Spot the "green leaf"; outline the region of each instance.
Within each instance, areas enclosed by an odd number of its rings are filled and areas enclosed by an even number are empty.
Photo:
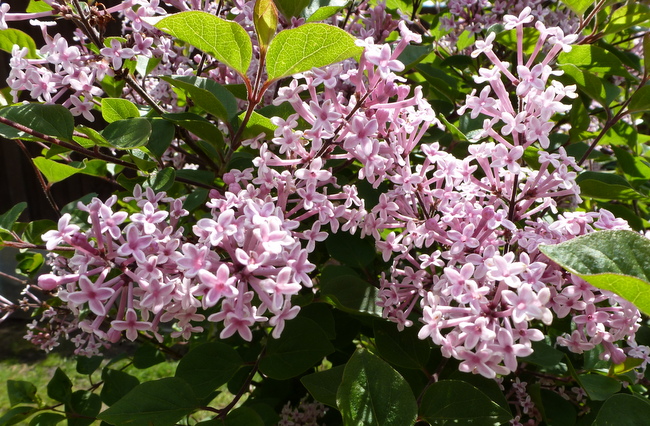
[[[170,15],[161,18],[150,18],[145,20],[161,30],[180,40],[188,43],[209,54],[219,61],[229,66],[244,76],[249,68],[252,56],[252,45],[250,37],[244,28],[235,22],[225,20],[208,13],[199,11],[186,11]]]
[[[337,404],[342,415],[344,424],[359,425],[405,426],[414,424],[417,416],[417,404],[410,387],[403,377],[388,364],[376,356],[365,350],[358,350],[352,356],[345,367],[342,381],[337,393]]]
[[[10,28],[4,30],[0,30],[0,49],[11,54],[15,44],[20,48],[27,48],[28,52],[25,58],[32,59],[37,59],[38,57],[34,40],[27,34],[22,31]]]
[[[557,366],[560,361],[564,358],[564,353],[556,349],[547,343],[542,341],[540,342],[532,342],[533,353],[526,357],[521,358],[522,362],[530,363],[547,368],[553,368]]]
[[[254,111],[251,115],[242,134],[241,138],[242,140],[257,138],[260,134],[264,134],[268,138],[273,138],[274,130],[278,127],[271,122],[270,118],[264,116]],[[238,118],[240,125],[245,116],[245,113],[241,113]]]
[[[617,380],[613,378],[597,374],[581,374],[579,376],[581,385],[587,393],[590,399],[596,401],[603,401],[619,391],[621,388],[621,383]]]
[[[348,4],[350,0],[311,0],[311,3],[303,10],[302,15],[307,18],[307,22],[312,22],[321,21],[329,18],[338,12]]]
[[[607,399],[602,405],[592,426],[608,426],[612,425],[621,426],[636,426],[646,424],[650,416],[650,403],[648,399],[633,395],[623,394],[616,394]]]
[[[23,232],[21,238],[26,241],[33,244],[45,244],[41,237],[45,232],[58,228],[55,222],[51,220],[36,220],[28,223]]]
[[[71,398],[72,392],[72,383],[68,377],[65,373],[61,368],[57,368],[52,378],[47,385],[47,393],[50,398],[57,401],[65,403],[69,402]]]
[[[108,368],[104,368],[102,372],[102,379],[104,382],[100,395],[101,399],[106,405],[110,406],[114,404],[122,398],[134,388],[140,384],[139,379],[125,372]]]
[[[151,174],[145,183],[143,187],[150,187],[156,192],[166,191],[173,185],[175,181],[176,173],[175,169],[171,167],[167,167]]]
[[[594,3],[594,0],[563,0],[562,3],[566,4],[569,8],[579,16],[582,16],[587,9]]]
[[[133,366],[139,369],[145,369],[158,364],[165,362],[165,358],[164,354],[152,345],[141,345],[136,351],[134,355],[133,362]]]
[[[618,33],[626,29],[636,25],[645,25],[650,19],[650,7],[641,3],[634,2],[616,9],[611,15],[610,19],[603,31],[604,34],[611,34]]]
[[[443,380],[432,384],[425,392],[421,399],[419,413],[422,418],[430,423],[443,425],[448,424],[471,424],[477,426],[503,424],[511,420],[513,415],[475,387],[465,382],[456,380]]]
[[[109,123],[125,119],[140,117],[140,113],[136,105],[127,99],[115,98],[103,98],[101,101],[102,117]]]
[[[310,0],[274,0],[277,7],[282,13],[289,22],[292,17],[300,17],[303,11],[310,4]]]
[[[323,271],[321,277],[321,296],[323,300],[339,309],[347,312],[359,314],[360,313],[381,317],[382,315],[382,308],[377,306],[378,296],[378,289],[360,278],[352,269],[342,266],[327,266]]]
[[[122,95],[123,90],[126,84],[125,79],[115,79],[114,77],[107,75],[102,80],[100,84],[102,88],[108,96],[116,98]]]
[[[140,425],[147,426],[153,424],[157,426],[171,426],[197,408],[198,401],[191,388],[184,380],[177,378],[165,378],[143,383],[135,387],[122,398],[106,410],[98,415],[99,419],[112,424],[129,425]]]
[[[325,332],[312,320],[300,316],[285,323],[285,327],[279,339],[269,339],[266,352],[260,361],[260,371],[273,379],[284,380],[298,375],[321,361],[324,357],[333,352],[334,348],[327,338]]]
[[[36,166],[51,184],[62,181],[73,175],[81,172],[81,169],[73,167],[67,164],[61,163],[41,157],[37,157],[32,160]]]
[[[628,110],[633,113],[635,112],[650,111],[650,85],[647,85],[640,88],[635,92],[633,94],[631,98],[628,106]]]
[[[249,407],[243,406],[229,412],[225,419],[224,426],[264,426],[265,424],[263,420],[259,414],[253,409]]]
[[[223,139],[219,128],[206,119],[196,114],[190,113],[169,113],[163,114],[163,118],[173,123],[186,129],[198,137],[207,141],[214,145],[223,144]]]
[[[209,190],[202,188],[197,188],[192,192],[188,195],[183,204],[183,208],[191,212],[197,208],[205,203],[207,199],[209,194]]]
[[[559,65],[566,64],[571,64],[583,69],[587,69],[592,72],[597,73],[612,74],[632,78],[628,71],[624,68],[620,59],[612,53],[600,47],[592,45],[576,45],[568,52],[563,52],[558,56],[557,61]]]
[[[160,117],[150,118],[150,123],[152,128],[152,132],[147,143],[147,148],[155,157],[160,158],[171,144],[175,134],[176,129],[173,123]]]
[[[18,262],[16,268],[16,272],[30,277],[34,276],[38,271],[44,263],[44,258],[42,253],[28,251],[26,252],[17,253],[16,258]]]
[[[11,232],[15,223],[16,223],[19,217],[27,206],[27,202],[20,202],[4,213],[0,217],[0,229],[5,230]]]
[[[186,91],[193,102],[208,113],[227,122],[228,122],[237,115],[238,111],[237,101],[233,94],[224,87],[211,79],[193,76],[176,76],[172,77],[163,77],[161,78],[174,86]]]
[[[20,423],[27,419],[32,414],[38,410],[37,408],[29,406],[18,406],[12,408],[4,413],[0,418],[0,425],[7,426]]]
[[[541,411],[544,420],[548,425],[559,426],[572,426],[576,425],[576,421],[577,415],[576,410],[572,403],[566,400],[556,392],[546,389],[539,389],[539,395],[543,408]]]
[[[53,426],[59,423],[64,420],[65,420],[65,416],[55,413],[49,412],[41,413],[33,417],[30,422],[28,426]]]
[[[113,147],[124,149],[130,149],[145,146],[149,139],[152,132],[152,128],[147,118],[137,117],[138,118],[125,119],[112,122],[103,130],[102,135]]]
[[[26,12],[30,13],[34,13],[50,11],[54,9],[48,4],[41,0],[30,0],[28,5],[26,9]]]
[[[622,121],[620,121],[608,129],[599,142],[599,145],[627,146],[635,150],[638,140],[638,133],[635,128],[631,125]]]
[[[363,49],[355,45],[355,39],[344,30],[326,24],[310,23],[295,28],[282,31],[276,35],[269,46],[266,61],[266,66],[269,80],[274,80],[328,65],[360,54]]]
[[[74,126],[74,118],[68,109],[60,105],[32,104],[7,106],[0,110],[0,116],[27,127],[34,131],[68,141],[72,141]],[[24,133],[18,131],[18,136],[15,136],[16,130],[10,127],[8,133],[14,133],[14,136],[5,134],[5,129],[9,127],[4,124],[0,126],[0,135],[4,136],[8,138],[25,137]]]
[[[337,409],[336,397],[337,391],[342,380],[345,366],[344,365],[340,365],[331,368],[331,369],[318,372],[303,376],[300,380],[315,400]]]
[[[82,356],[77,356],[76,370],[79,374],[88,375],[92,374],[101,364],[104,358],[103,356],[94,356],[90,357]]]
[[[581,196],[586,197],[604,200],[634,200],[645,199],[646,196],[636,191],[624,177],[615,174],[602,172],[594,172],[589,171],[581,173],[577,178],[575,182],[579,184],[581,191]]]
[[[368,266],[376,257],[376,253],[373,242],[368,238],[361,238],[357,235],[353,235],[345,232],[338,232],[329,236],[326,241],[326,247],[331,257],[349,266],[362,268]]]
[[[37,387],[30,382],[20,380],[7,380],[6,384],[10,405],[12,407],[21,403],[32,404],[40,404],[41,400],[37,395]]]
[[[556,245],[540,245],[539,249],[548,257],[570,272],[581,277],[595,287],[615,293],[629,301],[646,314],[650,313],[650,240],[632,231],[618,230],[594,232]]]
[[[569,84],[575,83],[579,89],[605,107],[609,106],[613,100],[617,97],[621,89],[617,87],[586,70],[581,69],[572,64],[566,64],[557,67],[564,71],[566,78],[562,79],[568,80]]]
[[[99,146],[112,147],[101,134],[95,130],[91,128],[84,126],[79,126],[75,129],[79,132],[87,136],[87,138],[76,136],[73,137],[75,142],[85,148],[92,148],[96,145]]]
[[[176,370],[175,377],[181,378],[193,388],[195,394],[200,398],[207,396],[212,392],[230,380],[243,364],[243,361],[235,349],[225,343],[217,342],[211,342],[199,346],[193,349],[181,359]]]
[[[400,332],[394,323],[390,322],[376,320],[373,325],[375,340],[379,354],[387,361],[400,367],[415,369],[423,368],[428,362],[431,350],[427,342],[418,338],[418,331],[416,327],[407,328]]]
[[[100,396],[90,391],[80,390],[72,393],[71,402],[65,406],[74,414],[68,414],[68,426],[87,426],[92,424],[96,421],[96,417],[99,413],[102,406],[102,402]]]

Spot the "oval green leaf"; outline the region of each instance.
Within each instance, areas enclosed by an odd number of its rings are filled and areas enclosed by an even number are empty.
[[[113,147],[124,149],[130,149],[145,146],[148,141],[152,131],[151,123],[145,118],[138,117],[124,120],[119,120],[109,124],[101,134]]]
[[[298,317],[290,321],[287,321],[284,329],[279,339],[270,339],[267,345],[267,349],[260,362],[260,371],[273,379],[284,380],[299,375],[322,360],[326,356],[333,352],[334,348],[328,339],[324,331],[312,320],[302,317]]]
[[[174,86],[186,91],[193,102],[208,113],[228,122],[237,115],[238,110],[237,101],[232,93],[221,85],[210,79],[193,76],[176,76],[174,77],[163,77],[161,78]]]
[[[11,232],[13,227],[23,211],[27,208],[27,202],[20,202],[7,211],[0,215],[0,229],[2,229]]]
[[[337,392],[342,380],[345,366],[339,365],[327,370],[318,372],[303,376],[300,380],[315,400],[332,407],[337,408],[336,397]]]
[[[243,361],[237,352],[230,346],[220,342],[210,342],[197,347],[193,349],[186,355],[182,358],[177,367],[175,377],[181,378],[191,386],[198,397],[205,397],[218,388],[229,381],[242,365]]]
[[[37,132],[71,142],[74,129],[74,118],[68,109],[60,105],[30,104],[20,105],[9,106],[0,110],[0,116],[4,117],[14,122],[25,126]],[[25,134],[3,124],[0,133],[4,136],[10,138],[25,137]],[[17,136],[5,135],[5,127]]]
[[[602,405],[592,426],[606,426],[610,425],[623,426],[635,426],[648,423],[647,422],[650,417],[650,402],[646,399],[638,396],[626,394],[616,394],[607,399]]]
[[[355,45],[355,39],[344,30],[330,25],[317,23],[309,23],[296,28],[282,31],[276,35],[269,45],[266,61],[266,66],[269,80],[274,80],[328,65],[358,55],[362,52],[362,48]]]
[[[576,181],[579,185],[581,190],[581,196],[586,197],[605,200],[635,200],[647,198],[646,196],[636,191],[624,177],[611,173],[586,171],[582,173],[577,177]]]
[[[46,178],[50,184],[62,181],[69,177],[82,171],[81,169],[73,167],[69,165],[61,163],[41,157],[33,158],[34,163],[39,170]]]
[[[99,414],[99,419],[112,424],[126,424],[134,426],[155,424],[157,426],[173,426],[176,422],[196,409],[199,404],[191,386],[179,378],[164,378],[143,383],[135,387],[122,398],[105,411]]]
[[[124,119],[139,117],[140,115],[138,108],[130,101],[126,99],[114,98],[103,98],[101,101],[102,113],[102,117],[109,123]]]
[[[414,424],[417,416],[417,404],[410,387],[403,377],[387,363],[369,352],[364,350],[359,350],[353,354],[345,367],[342,381],[337,393],[337,404],[343,418],[343,423],[347,425],[362,425],[405,426]]]
[[[400,367],[415,369],[423,368],[428,362],[431,350],[427,341],[418,339],[418,331],[416,327],[406,328],[402,331],[398,330],[396,324],[391,322],[376,320],[373,325],[376,345],[380,355],[389,362]]]
[[[512,418],[512,414],[475,387],[466,382],[455,380],[444,380],[432,384],[425,392],[420,403],[420,417],[432,424],[471,424],[477,426],[491,426],[495,424],[505,424]]]
[[[9,28],[4,30],[0,30],[0,49],[12,54],[13,46],[17,45],[21,48],[27,48],[28,52],[26,56],[29,59],[37,59],[38,57],[36,50],[36,45],[33,39],[27,34],[22,31],[15,29]]]
[[[539,250],[568,271],[584,279],[595,287],[615,293],[634,304],[637,308],[645,313],[650,315],[650,240],[632,231],[622,230],[594,232],[556,245],[540,245]]]
[[[168,15],[161,19],[155,18],[145,19],[157,28],[171,35],[180,40],[188,43],[209,54],[219,61],[229,66],[245,77],[250,64],[252,56],[252,45],[249,34],[238,23],[222,19],[208,13],[199,11],[186,11],[175,14]]]

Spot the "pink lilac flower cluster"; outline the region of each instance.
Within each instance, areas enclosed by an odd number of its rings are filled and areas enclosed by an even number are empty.
[[[296,407],[292,407],[291,403],[287,401],[280,414],[281,418],[277,426],[319,426],[319,419],[321,418],[327,413],[328,409],[324,404],[317,402],[307,402],[307,396],[301,399]]]
[[[531,16],[549,26],[557,26],[566,32],[573,32],[579,24],[578,18],[567,8],[556,8],[552,10],[545,6],[543,0],[498,0],[494,1],[486,0],[450,0],[446,4],[449,13],[440,18],[444,29],[451,32],[444,40],[452,47],[458,40],[460,35],[465,31],[476,34],[494,25],[502,23],[511,16],[520,14],[524,9],[529,8]]]
[[[251,329],[260,322],[273,327],[273,337],[279,337],[285,321],[296,316],[299,308],[291,305],[291,297],[312,284],[309,274],[316,268],[306,257],[330,232],[357,230],[367,212],[355,186],[338,184],[331,167],[324,166],[328,160],[362,163],[358,176],[378,185],[390,174],[397,174],[405,152],[412,151],[436,117],[418,88],[411,97],[409,89],[394,72],[403,70],[403,64],[396,59],[410,42],[420,39],[401,24],[402,39],[394,46],[375,44],[372,36],[364,39],[365,52],[359,65],[351,61],[304,74],[305,85],[296,80],[280,89],[274,103],[288,102],[297,112],[286,119],[272,119],[278,127],[271,142],[250,140],[245,143],[259,150],[259,156],[253,160],[254,168],[230,171],[223,175],[226,191],[213,191],[207,205],[213,216],[201,219],[192,227],[193,237],[184,237],[184,229],[177,226],[182,213],[182,200],[168,200],[164,194],[136,193],[138,212],[112,211],[117,206],[115,196],[104,203],[97,199],[82,208],[89,212],[90,229],[84,230],[69,223],[70,216],[62,216],[58,229],[42,236],[51,250],[62,244],[76,248],[72,259],[55,255],[53,272],[38,279],[42,289],[58,289],[58,297],[85,319],[77,324],[85,333],[74,338],[83,353],[94,353],[100,344],[117,341],[123,332],[132,341],[140,331],[160,338],[160,323],[172,322],[177,329],[171,336],[186,338],[202,329],[198,324],[206,318],[205,311],[215,308],[206,320],[223,323],[222,338],[238,333],[246,340],[252,339]],[[298,119],[307,123],[307,128],[297,131]],[[378,7],[375,15],[382,13],[389,19],[384,7]],[[298,95],[306,90],[306,100]],[[323,93],[315,91],[322,83]]]
[[[77,344],[79,353],[95,354],[101,345],[118,341],[123,335],[133,342],[141,332],[161,340],[162,324],[171,324],[174,330],[170,336],[188,339],[193,333],[204,331],[199,324],[205,320],[221,324],[220,338],[227,338],[237,333],[247,341],[252,340],[252,327],[260,322],[273,327],[272,336],[278,338],[286,321],[297,316],[300,307],[291,305],[291,297],[313,284],[308,274],[315,267],[306,260],[307,252],[292,231],[299,223],[284,219],[282,209],[278,208],[272,199],[255,197],[245,191],[223,197],[215,191],[208,205],[212,215],[199,220],[192,227],[192,236],[186,236],[178,221],[189,213],[182,207],[182,200],[168,198],[164,192],[156,194],[148,188],[144,193],[138,185],[132,197],[138,208],[132,213],[116,209],[116,195],[104,203],[95,197],[88,205],[79,205],[89,216],[87,230],[70,223],[70,214],[63,214],[57,228],[42,235],[49,251],[61,246],[70,246],[75,249],[72,258],[56,254],[52,262],[53,272],[39,277],[38,284],[44,290],[57,291],[57,296],[79,320],[75,324],[82,332],[71,339]]]
[[[515,68],[493,53],[494,32],[476,43],[474,56],[485,54],[495,67],[480,69],[475,81],[486,86],[468,96],[460,112],[484,118],[482,141],[471,143],[467,157],[458,159],[434,143],[421,143],[430,126],[440,124],[419,87],[413,88],[399,75],[405,68],[398,58],[408,44],[422,38],[391,17],[382,3],[372,8],[364,6],[350,28],[365,49],[358,63],[351,60],[303,73],[278,90],[273,104],[288,103],[296,113],[271,119],[277,127],[273,138],[258,137],[244,143],[259,153],[250,169],[229,171],[223,175],[224,191],[211,191],[208,216],[182,227],[183,201],[137,189],[132,200],[137,207],[120,211],[115,197],[81,206],[89,215],[89,226],[82,228],[63,215],[56,230],[43,235],[50,251],[62,246],[74,248],[74,256],[51,255],[52,273],[39,278],[40,287],[55,291],[76,317],[71,324],[56,307],[47,312],[45,324],[34,327],[30,336],[47,347],[59,335],[72,337],[80,353],[91,354],[124,335],[132,341],[141,333],[161,339],[165,324],[173,324],[172,337],[188,339],[206,320],[218,323],[222,339],[237,334],[250,341],[255,327],[273,327],[272,335],[278,338],[286,321],[296,316],[299,309],[290,298],[311,285],[314,266],[307,257],[330,233],[351,232],[374,238],[379,252],[393,266],[381,278],[380,301],[384,316],[404,328],[422,322],[419,336],[440,345],[445,356],[460,360],[460,370],[495,377],[516,370],[519,357],[532,354],[532,342],[545,338],[537,326],[571,314],[575,330],[557,341],[576,353],[604,345],[603,356],[619,362],[625,354],[617,343],[632,337],[640,314],[631,304],[567,275],[541,255],[537,246],[559,242],[599,229],[625,229],[628,225],[604,210],[596,213],[572,212],[557,215],[557,204],[580,200],[575,177],[579,167],[562,148],[552,150],[553,116],[570,110],[564,101],[575,97],[575,86],[565,86],[554,79],[553,61],[559,52],[569,50],[576,37],[537,21],[539,40],[528,59],[522,51],[523,28],[534,20],[530,7],[504,18],[506,29],[516,30],[518,46]],[[152,74],[190,73],[202,58],[185,58],[170,40],[148,27],[144,18],[161,13],[158,0],[137,0],[124,7],[125,30],[148,34],[124,47],[113,43],[102,52],[108,72],[131,54],[148,56],[149,52],[163,59]],[[350,166],[377,189],[385,181],[390,188],[368,209],[354,185],[338,182],[337,170]],[[146,91],[171,111],[176,102],[166,82],[147,77]],[[205,75],[221,83],[237,82],[235,73],[223,66],[209,64]],[[252,34],[251,2],[238,1],[231,11]],[[177,0],[169,3],[181,10],[199,9],[203,2]],[[540,166],[536,171],[524,165],[524,154],[533,154]],[[387,29],[398,28],[401,36],[394,44],[386,43]],[[43,66],[26,60],[18,69]],[[127,91],[140,104],[139,94]],[[282,25],[301,25],[300,19]]]
[[[627,229],[628,225],[605,210],[596,213],[572,212],[557,215],[557,202],[566,199],[579,200],[579,188],[575,181],[578,165],[562,148],[547,152],[554,125],[549,118],[570,108],[562,99],[575,97],[575,86],[565,86],[549,77],[559,74],[550,67],[557,52],[569,50],[575,35],[565,36],[560,28],[546,28],[538,22],[539,40],[532,55],[525,60],[521,47],[522,28],[531,21],[530,9],[526,8],[518,17],[506,16],[506,29],[516,29],[520,41],[515,71],[492,52],[494,33],[477,42],[474,57],[483,52],[493,63],[493,69],[481,68],[474,80],[479,84],[487,83],[478,96],[474,91],[459,112],[484,117],[483,134],[487,141],[470,144],[468,157],[458,159],[444,151],[435,143],[421,146],[422,161],[412,152],[406,151],[399,166],[386,176],[394,185],[364,219],[362,227],[368,235],[374,235],[386,261],[393,260],[390,273],[382,277],[381,300],[384,316],[396,322],[400,328],[411,326],[416,317],[422,322],[419,338],[428,338],[441,347],[444,356],[459,359],[461,371],[477,373],[491,378],[517,370],[517,358],[533,353],[532,343],[545,337],[534,323],[550,324],[554,317],[572,316],[574,327],[572,334],[558,338],[558,343],[577,354],[603,344],[603,357],[619,363],[626,358],[623,349],[615,345],[634,335],[640,315],[633,305],[610,293],[595,289],[579,278],[567,275],[538,251],[539,244],[555,244],[598,229]],[[538,171],[525,167],[522,158],[526,150],[535,154],[540,165]],[[546,41],[551,43],[550,51],[538,61],[538,55]],[[513,97],[507,87],[512,87],[517,101],[513,106]]]

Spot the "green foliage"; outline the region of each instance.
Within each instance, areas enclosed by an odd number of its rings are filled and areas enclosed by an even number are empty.
[[[101,103],[102,117],[109,123],[111,123],[120,120],[132,118],[140,116],[139,110],[133,103],[126,99],[110,98],[102,98]]]
[[[108,142],[112,146],[122,149],[131,149],[145,146],[149,140],[152,130],[150,122],[146,118],[139,117],[135,118],[122,119],[112,122],[103,130],[102,135]]]
[[[60,105],[34,104],[25,104],[21,105],[10,106],[0,109],[0,116],[26,127],[36,132],[71,142],[74,129],[74,118],[68,109]],[[26,137],[24,133],[17,130],[4,124],[0,124],[0,135],[9,139],[14,139]]]
[[[175,377],[182,379],[191,386],[195,394],[199,397],[205,397],[229,381],[239,369],[242,365],[243,361],[239,355],[231,346],[218,342],[210,342],[197,347],[190,351],[187,355],[183,357],[176,370]]]
[[[191,100],[198,106],[208,113],[227,122],[233,119],[238,113],[237,102],[234,96],[225,88],[211,79],[191,76],[178,76],[174,77],[163,77],[161,78],[174,86],[186,91]]]
[[[27,206],[27,203],[23,202],[20,202],[5,212],[0,216],[0,229],[7,231],[12,231],[13,227],[15,223],[18,219]]]
[[[581,277],[595,287],[613,292],[631,302],[643,312],[650,313],[650,240],[632,231],[618,230],[620,231],[605,231],[588,234],[556,245],[541,246],[540,250],[551,259],[569,271]]]
[[[419,413],[422,418],[433,424],[452,424],[460,422],[476,425],[485,425],[502,424],[509,421],[512,417],[511,413],[495,402],[477,388],[467,383],[456,380],[443,380],[432,384],[422,396]]]
[[[281,336],[277,339],[268,340],[266,351],[260,361],[260,371],[273,379],[282,380],[297,376],[318,363],[326,356],[333,352],[334,348],[323,330],[315,322],[310,319],[299,316],[293,320],[287,322]]]
[[[8,28],[9,29],[0,30],[0,50],[11,53],[15,45],[19,48],[27,48],[28,53],[27,58],[34,59],[38,58],[36,51],[36,45],[33,39],[27,34],[22,31],[16,29]]]
[[[310,23],[293,29],[284,30],[277,34],[270,44],[268,49],[266,66],[269,80],[275,80],[334,63],[361,54],[361,48],[356,45],[353,37],[339,28],[323,24]]]
[[[115,424],[144,425],[154,424],[163,426],[168,425],[173,425],[184,416],[192,412],[198,405],[198,400],[190,386],[183,379],[170,377],[140,384],[135,387],[122,398],[105,411],[99,414],[98,418],[104,421]]]
[[[150,18],[149,22],[154,23],[155,27],[173,36],[178,39],[188,43],[209,54],[221,62],[229,66],[239,73],[244,76],[249,68],[252,56],[252,44],[249,36],[245,30],[237,23],[219,18],[206,12],[188,11],[166,16],[161,19]]]
[[[336,399],[338,408],[341,412],[345,424],[384,425],[390,425],[401,426],[414,424],[417,414],[417,404],[409,386],[402,376],[387,363],[364,349],[354,353],[346,365],[341,383],[338,389]]]

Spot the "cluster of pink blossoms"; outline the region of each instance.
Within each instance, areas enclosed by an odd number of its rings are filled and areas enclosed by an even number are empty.
[[[613,294],[595,289],[579,278],[567,275],[538,251],[539,244],[555,244],[598,229],[627,229],[628,225],[605,210],[596,213],[568,212],[554,217],[558,200],[579,200],[579,188],[575,181],[578,164],[561,148],[549,153],[550,135],[555,129],[550,117],[571,109],[562,99],[575,97],[575,86],[565,86],[549,77],[560,74],[550,66],[558,52],[568,50],[576,35],[565,36],[560,28],[547,28],[538,21],[539,39],[533,54],[525,61],[521,43],[524,26],[533,20],[527,7],[519,16],[505,16],[506,28],[517,32],[519,43],[515,71],[492,52],[493,33],[477,43],[473,56],[484,53],[495,65],[490,69],[481,68],[474,81],[487,84],[478,96],[473,92],[459,112],[470,112],[472,118],[485,116],[481,142],[471,143],[468,157],[459,159],[440,149],[437,143],[420,146],[424,161],[417,158],[418,152],[406,153],[401,164],[388,178],[394,185],[364,219],[363,226],[367,234],[374,235],[386,261],[393,260],[391,272],[382,278],[381,301],[385,316],[403,327],[412,326],[414,317],[421,321],[420,338],[428,338],[441,347],[444,356],[459,359],[461,370],[493,378],[517,370],[517,358],[533,353],[532,342],[545,338],[535,323],[551,324],[555,315],[560,318],[572,315],[574,327],[573,334],[559,337],[557,342],[577,354],[603,344],[603,357],[618,363],[625,359],[625,352],[616,344],[634,336],[640,315],[633,305]],[[540,165],[537,171],[522,165],[523,153],[537,143],[541,148],[534,151]],[[514,105],[508,87],[512,87],[517,100]],[[539,55],[547,41],[551,44],[544,55]]]
[[[244,193],[231,197],[216,196],[207,204],[213,215],[199,220],[192,228],[193,236],[187,237],[178,221],[187,214],[181,199],[170,199],[163,193],[156,194],[149,189],[143,193],[138,185],[133,197],[138,207],[137,212],[113,211],[118,197],[113,196],[105,203],[95,197],[89,205],[79,205],[89,216],[89,229],[83,230],[70,222],[70,215],[66,214],[59,220],[58,229],[42,235],[48,249],[53,250],[61,244],[75,248],[73,257],[56,256],[52,262],[53,272],[38,277],[39,286],[46,290],[58,289],[58,296],[78,319],[75,325],[83,331],[73,338],[79,353],[94,354],[104,343],[117,342],[124,334],[128,340],[135,340],[140,331],[162,340],[160,329],[165,322],[173,325],[172,337],[189,338],[192,333],[204,331],[198,324],[206,320],[223,324],[219,337],[226,338],[238,333],[245,340],[252,340],[251,328],[258,322],[268,323],[273,329],[273,336],[278,337],[284,327],[284,321],[296,316],[300,308],[291,304],[291,297],[304,288],[313,286],[309,274],[315,267],[307,261],[307,252],[292,232],[298,222],[284,220],[282,211],[269,199],[246,197]],[[52,307],[51,321],[63,320]]]
[[[468,156],[459,160],[435,143],[421,144],[422,138],[438,120],[419,87],[412,89],[398,74],[405,68],[398,58],[408,44],[422,40],[403,23],[396,23],[381,4],[360,13],[360,21],[349,26],[365,50],[358,63],[351,60],[296,76],[288,85],[279,88],[273,104],[288,103],[296,113],[271,120],[278,126],[271,141],[261,137],[245,143],[260,152],[250,169],[230,171],[223,176],[225,191],[211,191],[210,214],[184,230],[182,201],[139,189],[134,195],[136,212],[116,211],[116,199],[94,200],[83,208],[90,214],[88,230],[70,224],[68,215],[61,219],[58,230],[43,235],[50,250],[63,245],[74,248],[74,256],[52,255],[53,272],[38,279],[43,289],[59,289],[58,296],[78,316],[71,326],[54,327],[66,324],[55,308],[45,314],[52,328],[63,334],[82,329],[73,337],[80,353],[91,354],[123,335],[132,340],[141,332],[161,339],[165,324],[173,324],[172,337],[189,338],[206,319],[220,324],[223,339],[236,333],[250,341],[254,327],[273,326],[273,337],[279,337],[285,321],[295,317],[299,309],[290,298],[312,283],[314,267],[306,257],[331,232],[351,232],[374,238],[385,261],[393,261],[389,272],[381,277],[380,305],[386,317],[404,328],[421,321],[420,336],[441,346],[444,356],[458,358],[461,370],[494,377],[517,369],[517,358],[532,354],[532,342],[545,338],[537,326],[571,314],[575,330],[557,341],[577,353],[603,345],[603,356],[619,362],[625,354],[618,343],[633,337],[640,314],[633,306],[616,296],[596,289],[549,263],[536,247],[559,242],[599,229],[625,229],[628,225],[607,212],[557,214],[557,203],[580,200],[575,177],[579,167],[562,148],[548,151],[555,126],[550,118],[571,108],[562,100],[575,97],[575,88],[554,80],[553,60],[560,51],[569,49],[576,37],[536,22],[540,37],[533,54],[525,59],[522,46],[523,28],[533,20],[528,7],[517,16],[505,15],[506,28],[516,31],[519,42],[516,67],[502,61],[492,52],[493,33],[476,43],[475,56],[486,54],[495,67],[480,70],[475,83],[487,85],[478,93],[473,92],[459,112],[485,117],[482,139],[471,144]],[[358,167],[358,176],[377,187],[387,181],[390,189],[379,196],[379,204],[367,208],[354,185],[339,184],[336,174],[341,164]],[[200,58],[182,58],[169,39],[156,34],[156,55],[166,58],[153,74],[188,73]],[[149,31],[141,17],[159,13],[157,0],[133,2],[140,7],[123,9],[127,28]],[[173,98],[162,81],[147,77],[148,93],[173,111]],[[115,44],[102,53],[116,69],[132,53]],[[237,20],[252,33],[251,3],[237,2]],[[205,74],[221,83],[235,82],[235,74],[220,64]],[[524,152],[535,152],[538,170],[523,165]],[[386,43],[388,29],[399,28],[401,38],[393,45]],[[181,10],[197,8],[198,4],[179,1],[172,3]],[[628,354],[645,353],[643,347],[634,347]],[[17,69],[36,65],[21,61]],[[42,339],[35,326],[31,338]],[[299,19],[285,25],[300,26]]]

